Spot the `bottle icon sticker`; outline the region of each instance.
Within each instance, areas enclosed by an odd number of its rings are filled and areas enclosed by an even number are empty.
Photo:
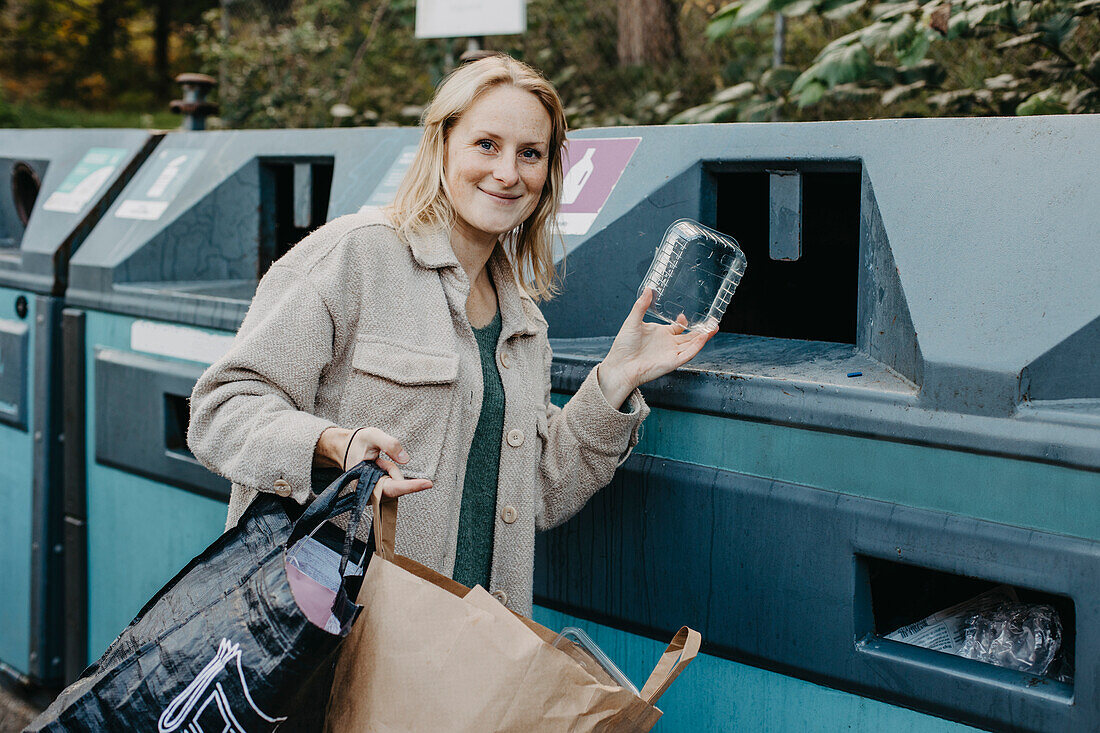
[[[158,198],[162,196],[170,183],[179,175],[181,168],[188,158],[186,155],[179,155],[170,160],[157,177],[153,184],[148,190],[146,194],[147,198]]]
[[[564,177],[563,181],[562,204],[567,205],[574,204],[594,171],[593,157],[595,152],[595,147],[590,147],[585,152],[584,156],[571,167]]]
[[[113,215],[118,218],[152,221],[158,220],[167,210],[171,202],[178,196],[204,156],[204,150],[166,148],[156,153],[155,164],[146,164],[125,191],[133,192],[132,196],[120,202]]]
[[[557,225],[563,235],[583,235],[589,231],[623,173],[641,140],[641,138],[601,138],[572,140],[563,149],[563,173],[561,206],[557,218]],[[598,168],[595,164],[597,156],[599,160]]]

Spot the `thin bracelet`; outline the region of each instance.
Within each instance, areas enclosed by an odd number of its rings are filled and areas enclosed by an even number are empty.
[[[346,471],[348,470],[346,466],[351,447],[353,443],[356,434],[366,427],[359,427],[354,430],[351,435],[348,442],[343,461],[341,465],[341,470]]]

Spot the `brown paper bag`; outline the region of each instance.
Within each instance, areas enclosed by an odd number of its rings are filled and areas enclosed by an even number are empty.
[[[684,626],[676,635],[639,695],[617,685],[600,667],[585,663],[582,650],[561,650],[550,645],[558,634],[506,609],[478,585],[473,590],[393,552],[396,501],[383,502],[377,489],[372,501],[377,552],[368,567],[357,601],[364,609],[341,650],[328,709],[326,730],[333,733],[377,731],[386,733],[436,731],[483,733],[493,731],[648,732],[662,715],[655,702],[699,651],[700,635]]]

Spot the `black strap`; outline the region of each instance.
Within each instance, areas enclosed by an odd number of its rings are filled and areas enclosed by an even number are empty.
[[[370,502],[371,495],[378,480],[387,474],[371,461],[362,461],[338,477],[310,504],[296,522],[287,543],[287,547],[292,547],[297,541],[306,536],[324,522],[348,512],[352,512],[347,526],[340,567],[340,573],[342,577],[349,559],[360,520]],[[354,491],[346,496],[340,496],[341,491],[354,481],[356,483]]]

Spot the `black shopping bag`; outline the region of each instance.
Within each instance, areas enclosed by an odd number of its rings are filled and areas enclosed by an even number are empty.
[[[264,493],[255,499],[236,526],[222,535],[153,597],[110,647],[25,730],[32,731],[145,731],[193,733],[272,731],[290,717],[289,728],[315,678],[331,673],[337,649],[362,609],[349,598],[347,567],[357,528],[379,478],[386,474],[366,460],[337,478],[304,511],[292,500]],[[334,528],[324,522],[348,511],[352,513],[336,550],[315,547],[313,532]],[[299,562],[306,547],[314,548],[308,562]],[[355,481],[355,491],[340,497],[342,489]],[[332,612],[328,619],[317,620],[318,609]]]

